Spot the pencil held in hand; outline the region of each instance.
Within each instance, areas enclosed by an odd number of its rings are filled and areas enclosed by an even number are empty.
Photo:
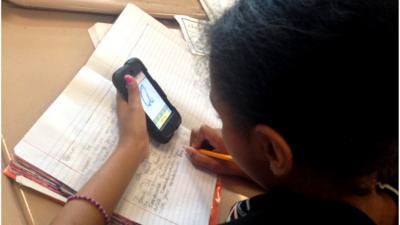
[[[214,173],[224,175],[228,175],[237,176],[241,177],[248,178],[247,176],[241,169],[234,161],[231,155],[222,153],[215,151],[211,151],[200,148],[196,149],[192,147],[187,147],[186,150],[187,157],[189,158],[195,167],[199,168],[214,172]]]
[[[215,158],[228,161],[232,161],[232,156],[228,155],[229,154],[224,154],[215,152],[208,150],[203,149],[199,149],[198,152],[202,153],[201,154],[209,156]]]

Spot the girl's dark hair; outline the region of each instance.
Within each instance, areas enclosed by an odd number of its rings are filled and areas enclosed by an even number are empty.
[[[350,179],[370,174],[377,171],[383,172],[390,160],[397,162],[398,114],[398,1],[374,0],[242,0],[229,10],[211,27],[209,36],[210,52],[211,85],[216,94],[228,107],[233,115],[232,120],[239,129],[252,127],[257,124],[266,124],[278,131],[287,140],[293,151],[295,165],[307,166],[322,173]]]

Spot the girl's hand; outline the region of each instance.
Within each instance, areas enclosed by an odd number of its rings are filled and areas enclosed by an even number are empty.
[[[186,150],[187,154],[192,162],[195,166],[204,169],[209,170],[218,174],[227,175],[232,175],[236,176],[247,177],[235,162],[218,159],[204,155],[198,152],[197,149],[200,149],[203,142],[206,141],[216,149],[212,151],[227,154],[227,150],[223,141],[222,136],[220,129],[212,128],[206,125],[202,125],[199,130],[192,130],[190,140],[190,146]]]
[[[119,136],[118,149],[126,149],[131,151],[135,151],[139,160],[141,161],[148,155],[149,149],[149,140],[147,130],[146,120],[145,113],[142,106],[140,96],[139,89],[136,81],[133,77],[129,75],[125,75],[125,80],[126,86],[128,90],[128,102],[125,101],[122,96],[118,92],[117,97],[117,112],[119,127]]]

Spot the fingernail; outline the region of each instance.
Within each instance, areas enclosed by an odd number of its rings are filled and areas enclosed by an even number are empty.
[[[130,85],[134,80],[134,76],[133,78],[132,76],[127,74],[127,75],[124,76],[125,81],[126,85]]]

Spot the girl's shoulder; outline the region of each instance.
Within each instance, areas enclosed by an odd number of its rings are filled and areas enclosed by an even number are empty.
[[[373,225],[374,223],[368,216],[358,209],[350,205],[344,203],[310,198],[297,193],[283,190],[275,190],[268,193],[250,198],[236,203],[231,209],[225,225],[253,224],[251,225],[266,224],[344,224],[367,224]]]

